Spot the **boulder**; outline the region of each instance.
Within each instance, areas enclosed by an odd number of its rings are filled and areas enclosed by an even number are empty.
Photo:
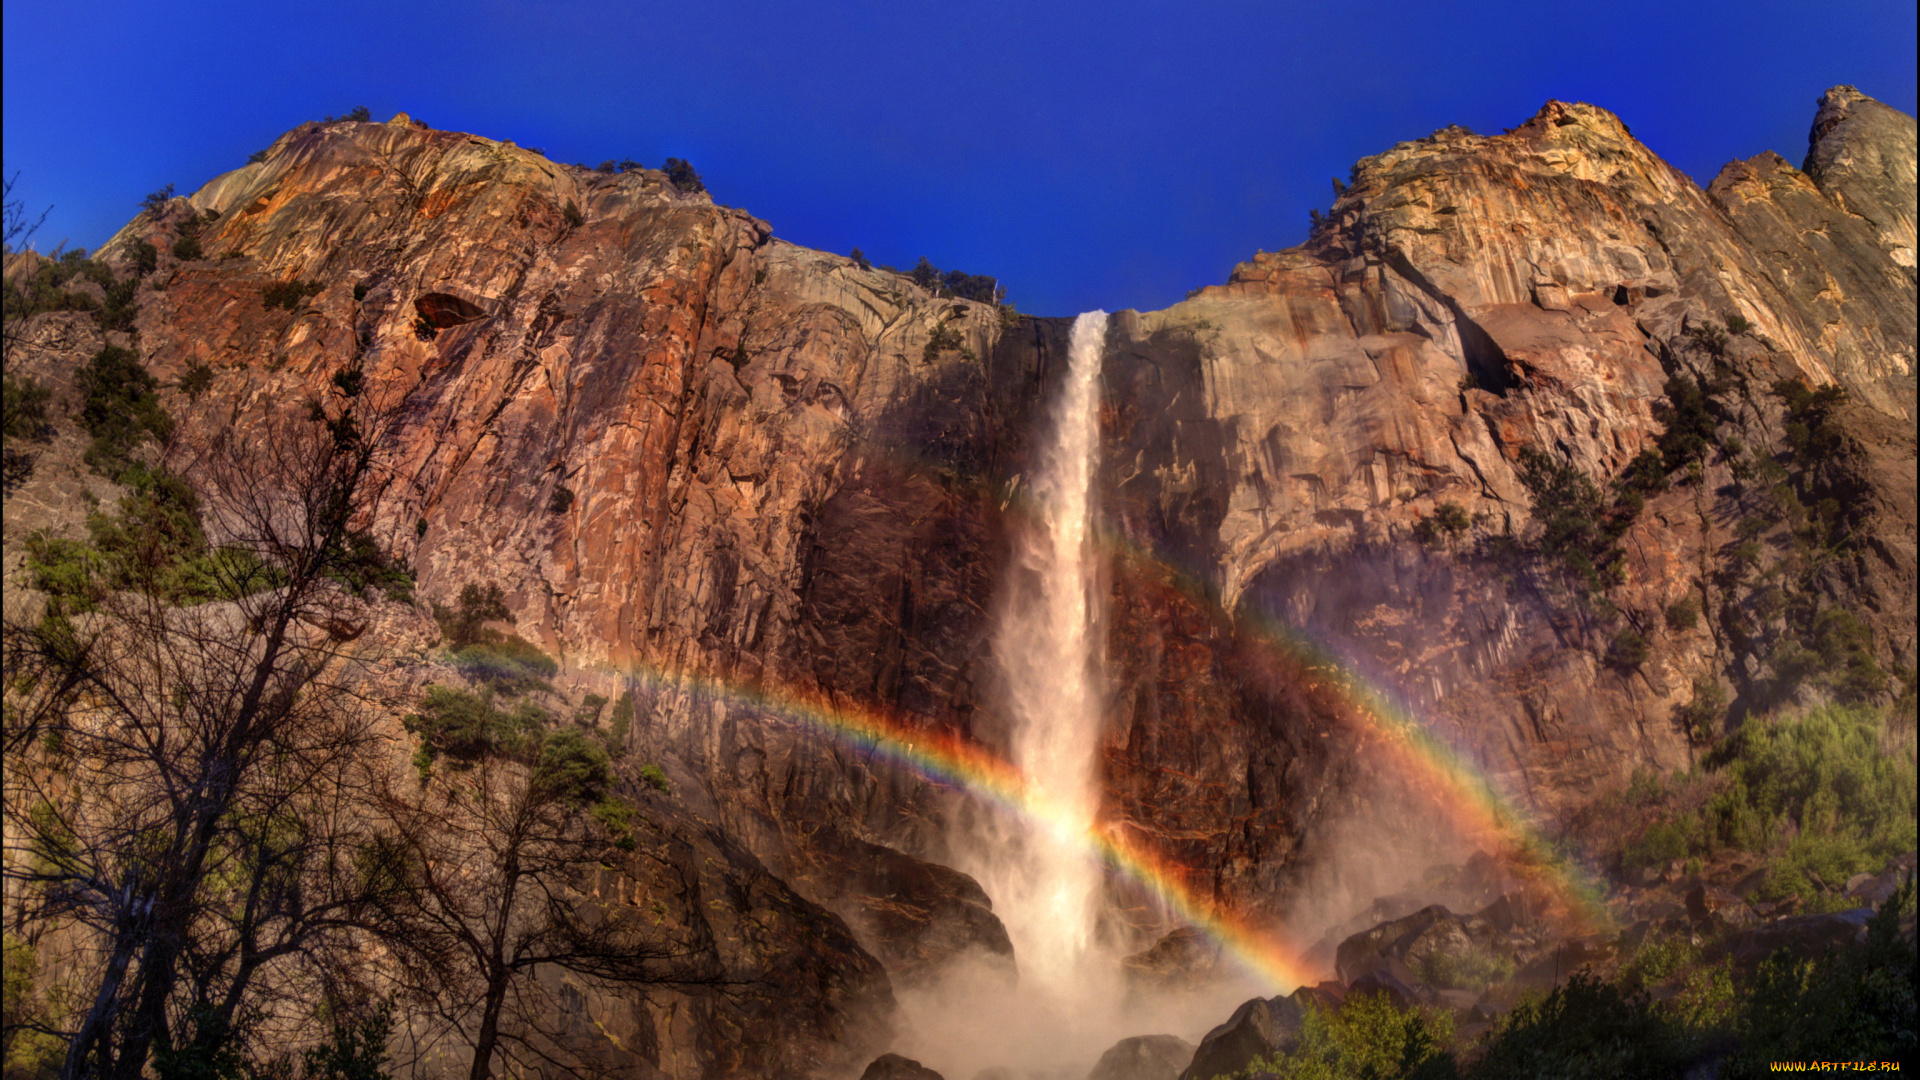
[[[1252,1060],[1292,1047],[1304,1017],[1300,1005],[1285,996],[1268,999],[1257,998],[1247,1001],[1234,1012],[1227,1022],[1213,1029],[1202,1040],[1187,1067],[1179,1075],[1180,1080],[1206,1080],[1243,1070]]]
[[[1170,1035],[1150,1035],[1123,1039],[1105,1052],[1086,1080],[1175,1080],[1194,1059],[1196,1047],[1183,1039]]]
[[[1216,971],[1221,954],[1221,946],[1196,928],[1184,927],[1170,932],[1148,949],[1124,958],[1123,965],[1129,979],[1139,984],[1162,989],[1181,989],[1196,986]]]
[[[1390,972],[1401,982],[1447,981],[1446,974],[1493,944],[1494,925],[1476,916],[1461,917],[1436,904],[1401,919],[1385,923],[1346,939],[1336,952],[1336,968],[1341,978],[1351,984],[1370,973],[1386,969],[1387,961],[1396,961],[1406,969]]]
[[[944,1080],[941,1074],[924,1066],[920,1062],[892,1053],[882,1055],[869,1064],[861,1076],[861,1080]]]
[[[1711,962],[1727,956],[1742,972],[1751,972],[1775,952],[1783,949],[1798,959],[1815,959],[1829,951],[1843,948],[1865,939],[1866,926],[1875,913],[1866,907],[1836,913],[1806,915],[1777,919],[1735,932],[1718,942],[1707,951],[1706,958]]]

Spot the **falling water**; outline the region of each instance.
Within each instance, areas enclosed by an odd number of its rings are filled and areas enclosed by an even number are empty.
[[[1248,991],[1224,984],[1218,996],[1141,994],[1129,990],[1115,945],[1101,934],[1104,870],[1085,839],[1099,809],[1100,783],[1096,766],[1103,716],[1102,575],[1093,529],[1093,479],[1098,467],[1099,381],[1108,315],[1092,312],[1080,315],[1072,328],[1067,374],[1047,416],[1013,538],[1012,564],[999,597],[993,652],[1003,678],[1010,753],[1044,814],[964,816],[952,848],[956,863],[979,880],[1009,933],[1018,970],[1017,984],[1007,984],[1005,967],[985,958],[955,962],[937,982],[901,993],[904,1030],[895,1048],[952,1078],[970,1078],[988,1067],[1012,1067],[1018,1077],[1084,1077],[1102,1052],[1125,1036],[1171,1032],[1195,1040]]]
[[[1006,683],[1013,761],[1040,796],[1056,809],[1053,830],[1030,825],[989,862],[985,884],[1013,939],[1022,977],[1062,991],[1083,980],[1098,912],[1101,872],[1082,840],[1098,809],[1095,757],[1101,722],[1097,628],[1100,603],[1092,528],[1092,479],[1097,466],[1099,378],[1107,321],[1104,311],[1081,314],[1072,327],[1067,378],[1051,408],[1047,435],[1032,473],[1029,523],[1015,535],[1014,565],[992,647]]]

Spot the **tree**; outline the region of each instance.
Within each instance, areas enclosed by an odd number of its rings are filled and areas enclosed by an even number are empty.
[[[706,186],[698,173],[690,163],[682,159],[670,157],[665,162],[663,168],[668,180],[678,190],[684,193],[697,193],[706,191]]]
[[[414,729],[451,759],[445,778],[385,784],[379,802],[407,884],[382,905],[379,931],[397,956],[403,995],[471,1049],[471,1080],[490,1078],[499,1058],[517,1075],[554,1062],[563,1049],[562,1034],[541,1024],[558,1013],[535,976],[538,969],[553,966],[590,981],[628,985],[718,987],[732,982],[711,951],[695,942],[681,942],[627,911],[601,907],[573,887],[606,855],[612,829],[624,829],[632,808],[607,794],[612,783],[607,752],[575,729],[535,734],[519,715],[496,712],[488,699],[442,691],[436,710],[443,721],[422,717]]]
[[[5,865],[9,900],[24,923],[64,927],[73,946],[60,960],[78,991],[62,1076],[126,1078],[232,1058],[251,1040],[283,1042],[311,1019],[289,1013],[319,990],[353,996],[350,928],[390,875],[368,846],[353,792],[362,789],[375,712],[357,696],[366,658],[352,643],[365,626],[364,565],[377,548],[365,534],[389,482],[376,451],[380,422],[357,397],[340,392],[300,410],[281,408],[230,429],[195,456],[176,447],[168,462],[199,496],[197,523],[246,556],[210,564],[222,601],[183,600],[165,585],[174,566],[174,541],[151,530],[128,530],[111,581],[83,566],[74,585],[86,595],[85,610],[8,618],[3,631],[7,672],[5,830],[32,857]]]

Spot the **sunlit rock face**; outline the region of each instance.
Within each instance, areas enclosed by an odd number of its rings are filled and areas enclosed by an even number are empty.
[[[1451,128],[1363,161],[1308,244],[1241,263],[1228,281],[1162,312],[1115,314],[1107,336],[1096,504],[1106,535],[1104,818],[1180,868],[1201,897],[1317,927],[1340,921],[1317,872],[1358,851],[1347,886],[1362,904],[1445,851],[1452,823],[1391,754],[1314,657],[1337,660],[1452,744],[1528,811],[1562,814],[1636,767],[1686,765],[1690,750],[1671,717],[1703,676],[1741,693],[1749,673],[1711,623],[1671,630],[1657,617],[1734,537],[1729,465],[1711,457],[1700,482],[1653,498],[1625,536],[1627,579],[1611,594],[1652,640],[1646,665],[1622,670],[1566,599],[1411,532],[1450,501],[1494,534],[1530,524],[1516,460],[1525,446],[1561,455],[1604,483],[1654,441],[1667,376],[1706,370],[1684,331],[1737,314],[1755,328],[1730,340],[1724,361],[1756,388],[1731,426],[1750,447],[1780,443],[1780,404],[1764,388],[1788,375],[1847,387],[1872,541],[1820,587],[1864,612],[1883,663],[1914,658],[1914,121],[1842,87],[1822,101],[1806,174],[1769,155],[1730,165],[1706,192],[1651,153],[1604,109],[1553,102],[1510,134],[1486,137]],[[795,1007],[780,1062],[868,1060],[885,1039],[852,1019],[888,1010],[888,985],[865,974],[876,955],[908,982],[956,955],[1006,956],[1008,934],[972,882],[945,868],[956,791],[832,736],[835,718],[866,717],[902,735],[1010,745],[991,623],[1040,416],[1066,373],[1068,318],[1006,320],[994,306],[935,297],[896,275],[777,240],[768,224],[643,171],[609,175],[552,163],[529,149],[397,120],[295,128],[265,156],[121,233],[107,255],[144,236],[164,254],[138,320],[144,362],[167,384],[203,362],[216,373],[208,394],[167,396],[186,444],[224,431],[240,403],[309,397],[358,356],[378,399],[401,402],[389,444],[398,484],[382,525],[432,599],[475,581],[501,584],[519,632],[561,656],[565,691],[635,694],[632,755],[665,766],[687,829],[715,829],[743,874],[768,872],[861,944],[793,952]],[[1170,925],[1145,898],[1117,889],[1110,933],[1141,949]],[[165,255],[187,214],[209,211],[204,260],[180,264]],[[262,285],[319,283],[295,311],[262,305]],[[642,1036],[632,1046],[721,1038],[688,1028]],[[653,1065],[676,1077],[705,1066],[661,1051]]]

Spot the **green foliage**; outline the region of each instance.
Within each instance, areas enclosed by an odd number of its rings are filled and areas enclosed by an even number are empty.
[[[859,248],[855,246],[850,254],[850,258],[859,269],[867,271],[872,269],[872,264]]]
[[[610,781],[609,758],[604,748],[571,728],[550,732],[543,741],[533,769],[531,782],[535,790],[546,797],[575,806],[599,802]]]
[[[641,780],[657,790],[661,795],[671,795],[671,790],[669,782],[663,771],[656,763],[646,763],[640,769],[638,775]]]
[[[949,325],[944,323],[934,327],[923,352],[923,359],[930,362],[936,359],[940,352],[958,350],[963,346],[963,340],[959,332]]]
[[[36,952],[31,944],[9,933],[4,936],[3,970],[4,990],[0,992],[0,1050],[4,1055],[4,1075],[7,1080],[53,1080],[64,1058],[66,1043],[55,1035],[24,1029],[23,1025],[46,1022],[46,1017],[36,995],[39,972]]]
[[[25,567],[33,586],[49,594],[49,612],[59,617],[93,610],[105,592],[138,591],[180,605],[236,599],[280,584],[284,577],[242,547],[210,548],[199,520],[199,500],[185,482],[169,473],[134,464],[122,478],[131,488],[112,512],[97,511],[88,518],[90,544],[36,533],[27,539]]]
[[[706,191],[706,187],[700,176],[690,163],[678,158],[670,157],[665,160],[663,169],[669,182],[678,190],[684,193],[696,193]]]
[[[547,510],[553,514],[564,514],[570,509],[575,499],[575,495],[570,489],[563,486],[556,486],[549,497]]]
[[[287,282],[271,283],[261,287],[262,305],[269,309],[277,307],[290,311],[298,311],[309,298],[323,291],[325,287],[321,282],[292,280]]]
[[[215,376],[214,369],[209,365],[201,361],[191,363],[176,385],[178,390],[187,395],[190,400],[196,400],[212,387]]]
[[[632,692],[628,690],[621,693],[615,703],[610,717],[609,734],[609,748],[613,754],[618,755],[624,751],[635,714],[634,702]]]
[[[1242,1076],[1259,1075],[1263,1070],[1298,1080],[1348,1080],[1359,1077],[1378,1079],[1455,1076],[1450,1057],[1444,1051],[1453,1039],[1453,1015],[1442,1010],[1398,1010],[1385,995],[1358,995],[1349,998],[1337,1012],[1307,1007],[1295,1049],[1252,1064]]]
[[[1599,488],[1580,470],[1529,447],[1520,451],[1520,478],[1531,494],[1533,517],[1540,531],[1537,546],[1542,554],[1559,562],[1568,575],[1588,593],[1596,593],[1624,580],[1624,556],[1616,541],[1631,522],[1632,510],[1616,506],[1610,510]]]
[[[48,441],[51,433],[47,407],[52,394],[46,386],[31,377],[6,375],[4,379],[4,442],[0,442],[0,453],[4,453],[4,486],[9,492],[30,477],[37,456],[23,447],[23,443]]]
[[[592,807],[592,816],[606,828],[616,846],[629,851],[634,850],[638,843],[632,827],[636,809],[623,799],[609,795]]]
[[[1475,950],[1463,955],[1436,952],[1428,955],[1421,963],[1418,974],[1423,982],[1438,988],[1464,989],[1479,992],[1494,984],[1503,982],[1512,976],[1516,966],[1511,958],[1496,952]]]
[[[1648,989],[1666,982],[1669,978],[1698,963],[1702,949],[1685,934],[1655,934],[1647,935],[1622,967],[1618,980],[1620,986],[1629,991]]]
[[[344,119],[354,122],[370,122],[370,112],[368,108],[364,106],[356,106],[345,115]]]
[[[568,200],[563,207],[562,217],[568,228],[577,228],[585,223],[584,215],[576,203],[572,200]]]
[[[329,1038],[321,1044],[303,1052],[304,1080],[389,1080],[387,1047],[395,1026],[392,1005],[384,1003],[358,1017],[331,1017]]]
[[[504,596],[498,584],[481,585],[470,582],[461,589],[454,607],[449,608],[436,603],[432,606],[433,614],[450,648],[459,648],[483,640],[484,623],[490,621],[505,621],[511,616],[504,603]]]
[[[1725,410],[1707,386],[1684,373],[1668,378],[1664,388],[1667,400],[1654,404],[1654,414],[1666,427],[1658,442],[1662,467],[1668,473],[1681,469],[1694,462],[1702,460],[1713,444],[1720,419]]]
[[[1676,709],[1674,716],[1676,722],[1692,743],[1699,745],[1710,743],[1716,735],[1728,704],[1726,693],[1712,675],[1703,675],[1693,678],[1692,695],[1688,703]]]
[[[1661,1014],[1645,995],[1624,990],[1581,971],[1541,999],[1521,1002],[1508,1017],[1483,1057],[1464,1073],[1471,1080],[1536,1080],[1541,1077],[1633,1080],[1678,1077],[1687,1067],[1690,1048],[1674,1024]]]
[[[1650,494],[1669,490],[1668,470],[1661,452],[1653,449],[1644,449],[1630,462],[1621,482],[1631,489]]]
[[[1668,628],[1675,632],[1691,631],[1697,625],[1700,613],[1700,601],[1697,595],[1691,592],[1666,607],[1665,612],[1665,621]]]
[[[453,650],[450,655],[464,676],[507,696],[516,696],[537,690],[551,691],[550,679],[558,673],[558,663],[538,647],[517,635],[501,635],[490,632],[491,637]]]
[[[510,711],[498,708],[491,690],[476,693],[435,685],[427,687],[418,711],[404,718],[406,729],[422,738],[428,762],[443,755],[463,767],[485,756],[494,755],[524,759],[531,758],[539,746],[545,719],[543,711],[524,703]]]
[[[1912,753],[1887,753],[1883,720],[1875,710],[1835,705],[1771,723],[1751,718],[1730,741],[1722,773],[1726,783],[1706,806],[1705,817],[1712,842],[1762,853],[1772,850],[1783,832],[1794,836],[1776,862],[1761,895],[1769,900],[1796,894],[1809,901],[1821,894],[1811,878],[1835,885],[1854,873],[1879,870],[1891,856],[1915,847],[1916,771]]]
[[[4,286],[5,319],[11,321],[46,312],[71,310],[91,313],[104,329],[131,330],[137,310],[135,299],[139,283],[137,274],[121,280],[106,263],[85,258],[84,251],[77,249],[41,265],[32,276],[6,282]],[[102,289],[103,299],[97,300],[85,291],[68,291],[66,287],[77,278],[84,278]]]
[[[1465,534],[1472,524],[1470,517],[1462,507],[1450,500],[1438,503],[1432,516],[1422,518],[1414,528],[1414,536],[1423,543],[1430,544],[1443,543],[1449,546]]]
[[[1736,336],[1744,335],[1753,329],[1753,323],[1741,314],[1734,313],[1727,316],[1725,323],[1727,334]]]
[[[164,210],[174,196],[175,184],[169,183],[161,188],[149,193],[141,200],[140,205],[142,212],[150,214],[157,214]]]
[[[598,726],[600,714],[610,699],[596,693],[588,693],[583,698],[580,706],[574,714],[574,721],[584,726],[593,727]]]
[[[133,467],[132,452],[148,436],[164,441],[172,432],[172,419],[158,401],[156,379],[146,370],[133,350],[108,345],[75,372],[75,384],[80,406],[76,419],[94,439],[84,457],[90,467],[111,479],[119,480]]]
[[[1771,1062],[1786,1060],[1912,1060],[1916,1052],[1914,967],[1916,960],[1913,939],[1900,931],[1900,918],[1914,906],[1911,881],[1870,921],[1866,945],[1813,961],[1797,960],[1783,951],[1763,964],[1736,1024],[1741,1043],[1728,1071],[1734,1076],[1761,1075]]]
[[[1651,647],[1646,637],[1635,629],[1628,627],[1617,632],[1609,644],[1608,662],[1621,669],[1629,671],[1636,670],[1643,666],[1651,654]]]
[[[923,256],[915,267],[906,274],[915,284],[937,296],[963,299],[983,303],[996,304],[1002,299],[997,280],[991,276],[970,274],[956,270],[942,272]]]
[[[424,315],[418,315],[414,321],[413,328],[416,338],[422,341],[430,342],[435,340],[439,332],[438,327]]]
[[[414,583],[413,574],[407,566],[391,556],[371,535],[362,530],[349,530],[342,537],[340,550],[325,571],[326,576],[357,596],[367,600],[375,590],[396,601],[409,604],[412,600]]]
[[[183,261],[197,261],[205,257],[199,238],[195,236],[182,236],[177,239],[172,247],[172,253],[176,259]]]
[[[261,163],[267,159],[268,152],[265,148],[254,152],[249,155],[248,160],[248,164]]]
[[[1637,837],[1629,841],[1622,852],[1622,863],[1628,867],[1659,867],[1673,860],[1684,858],[1696,846],[1699,828],[1697,822],[1685,817],[1669,820],[1659,820],[1650,825]]]

